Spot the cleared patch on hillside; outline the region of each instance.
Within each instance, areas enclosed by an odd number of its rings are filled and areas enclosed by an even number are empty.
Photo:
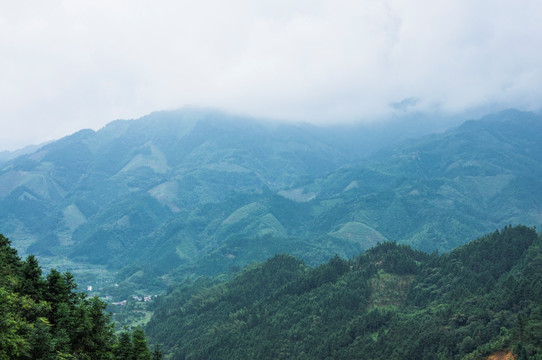
[[[514,175],[498,175],[496,176],[486,176],[470,177],[466,177],[466,179],[469,183],[472,182],[472,185],[482,197],[484,200],[488,200],[497,194],[501,191],[514,179]]]
[[[381,307],[394,307],[401,306],[405,301],[412,283],[414,279],[414,275],[401,275],[391,274],[380,271],[377,275],[370,279],[371,293],[367,306],[368,310]]]
[[[329,233],[330,236],[343,240],[354,242],[361,244],[363,248],[367,249],[374,246],[379,242],[383,242],[387,240],[383,235],[374,229],[370,227],[365,224],[358,222],[349,222],[342,225],[340,229],[334,232]]]
[[[138,168],[143,167],[147,167],[152,169],[156,173],[162,174],[167,172],[169,169],[165,155],[153,144],[146,144],[150,150],[150,155],[141,154],[137,154],[119,173],[131,171]]]
[[[72,204],[65,208],[63,212],[64,218],[64,222],[68,228],[72,231],[87,221],[87,219],[85,216],[75,204]]]
[[[167,205],[172,212],[178,212],[181,210],[172,202],[177,199],[178,194],[178,190],[179,186],[177,182],[173,181],[169,181],[158,185],[147,192],[163,205]]]
[[[265,209],[260,203],[253,202],[238,209],[229,215],[222,223],[224,225],[231,225],[236,223],[248,217],[258,213]]]
[[[287,235],[287,231],[274,215],[268,213],[258,219],[256,226],[256,233],[258,236],[273,235],[273,236],[286,237]]]
[[[20,195],[19,195],[18,199],[19,201],[32,200],[38,201],[39,199],[31,194],[25,191]]]
[[[270,235],[274,237],[287,237],[287,230],[273,214],[266,212],[266,207],[259,203],[255,202],[244,206],[238,209],[227,217],[222,223],[222,225],[227,227],[241,223],[245,226],[237,231],[240,233],[246,234],[251,236],[262,237]]]
[[[114,223],[115,227],[118,228],[126,228],[130,227],[130,216],[128,215],[124,215]]]
[[[196,255],[198,251],[192,239],[188,238],[183,238],[180,242],[175,248],[176,252],[180,259],[187,260],[192,260]]]
[[[292,200],[298,202],[307,202],[315,198],[317,194],[316,192],[306,192],[304,188],[295,188],[297,189],[283,190],[278,192],[278,196],[279,195],[290,200]]]
[[[486,359],[489,360],[515,360],[515,358],[513,354],[509,351],[501,351],[491,355]]]
[[[343,191],[345,192],[359,187],[359,185],[357,181],[355,180],[351,182],[350,183]]]
[[[0,197],[4,197],[8,195],[17,188],[24,186],[28,190],[26,194],[22,194],[20,200],[41,198],[42,199],[49,199],[55,195],[60,196],[64,196],[66,191],[44,174],[39,172],[11,171],[0,177]]]

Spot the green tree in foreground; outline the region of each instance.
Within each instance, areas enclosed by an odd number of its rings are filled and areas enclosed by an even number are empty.
[[[74,278],[69,272],[61,273],[53,269],[45,278],[41,274],[41,270],[35,257],[31,255],[24,261],[20,259],[9,240],[0,234],[0,360],[51,360],[61,359],[94,360],[151,360],[151,353],[145,335],[141,329],[136,329],[133,333],[123,333],[118,336],[114,333],[110,317],[105,311],[106,304],[96,297],[89,298],[83,293],[77,293]]]

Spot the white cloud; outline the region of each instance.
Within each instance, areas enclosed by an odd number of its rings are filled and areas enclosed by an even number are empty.
[[[391,0],[279,1],[218,0],[192,1],[46,1],[6,2],[0,8],[0,149],[62,136],[85,127],[97,128],[116,118],[133,118],[155,110],[181,107],[186,104],[213,106],[262,116],[319,122],[360,120],[382,116],[393,110],[389,105],[410,98],[419,99],[413,108],[455,112],[470,108],[495,104],[502,107],[539,108],[542,91],[542,24],[539,20],[542,4],[538,1],[407,1]]]

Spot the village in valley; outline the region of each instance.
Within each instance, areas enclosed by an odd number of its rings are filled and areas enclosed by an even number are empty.
[[[100,293],[90,285],[86,287],[86,291],[89,296],[95,295],[97,296],[108,305],[107,310],[112,314],[112,318],[116,325],[117,329],[132,329],[140,326],[144,326],[150,319],[153,313],[152,308],[153,301],[158,295],[154,294],[148,295],[143,295],[133,294],[119,301],[113,301],[114,297],[110,295],[106,295],[100,296]]]
[[[153,296],[157,296],[155,295],[149,295],[141,297],[142,296],[132,295],[131,298],[136,301],[139,302],[148,302],[152,301]],[[124,306],[127,304],[127,300],[123,300],[119,302],[112,302],[111,305]]]

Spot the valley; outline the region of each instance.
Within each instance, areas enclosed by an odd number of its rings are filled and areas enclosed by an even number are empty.
[[[405,321],[416,314],[430,319],[439,308],[403,309],[406,303],[418,304],[413,289],[422,285],[421,271],[437,260],[462,251],[462,246],[493,231],[521,224],[530,227],[542,224],[542,117],[535,113],[509,110],[460,124],[434,134],[428,127],[408,136],[398,127],[343,126],[326,129],[310,125],[264,121],[208,109],[187,108],[156,113],[134,120],[118,120],[97,131],[83,130],[13,158],[7,156],[0,162],[0,227],[21,255],[35,254],[45,270],[71,271],[82,290],[107,302],[119,329],[125,326],[146,326],[153,342],[166,344],[167,354],[200,358],[206,355],[190,355],[194,349],[179,349],[158,330],[170,308],[192,306],[201,316],[240,320],[220,325],[214,330],[200,329],[205,333],[237,331],[265,315],[265,310],[238,307],[222,315],[199,313],[228,300],[236,281],[253,281],[248,274],[277,261],[289,271],[273,291],[290,292],[309,302],[320,296],[330,296],[330,305],[339,293],[350,294],[337,279],[344,277],[347,284],[356,274],[347,270],[363,258],[394,244],[403,254],[394,261],[405,262],[405,271],[379,271],[362,276],[362,282],[353,286],[362,293],[343,295],[365,305],[356,310],[347,304],[343,314],[362,311],[388,324],[392,316],[399,316]],[[328,271],[326,266],[340,266],[331,283],[301,278]],[[325,320],[313,308],[304,320],[310,329]],[[287,357],[296,346],[281,339],[276,358]],[[371,331],[373,340],[388,339],[375,326]],[[270,307],[297,306],[290,297]],[[307,282],[315,282],[303,295],[294,289]],[[526,316],[534,316],[534,303],[526,307]],[[492,273],[492,284],[506,280]],[[332,294],[310,293],[314,287]],[[227,331],[219,326],[231,326]]]

